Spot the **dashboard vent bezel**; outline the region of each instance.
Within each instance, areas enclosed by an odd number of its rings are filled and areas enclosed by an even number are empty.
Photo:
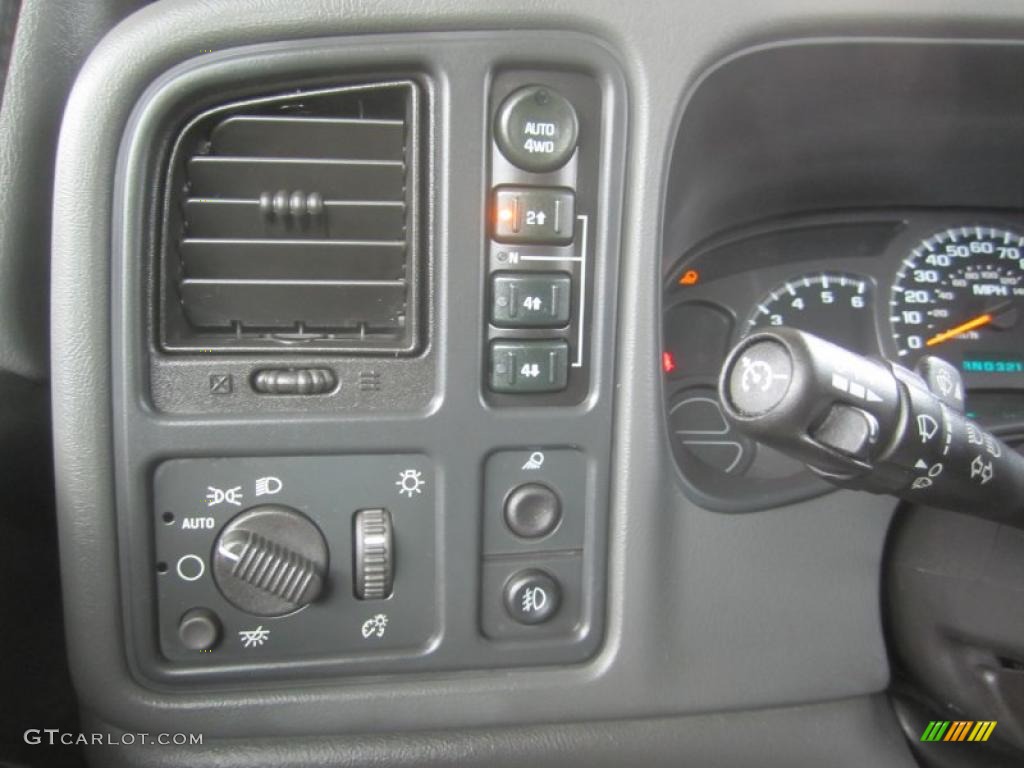
[[[299,88],[219,104],[192,117],[176,133],[164,175],[157,276],[158,342],[162,351],[173,353],[247,353],[411,356],[423,347],[422,298],[425,277],[422,208],[423,140],[421,134],[422,93],[419,84],[410,78],[392,78],[324,87]],[[400,241],[368,238],[253,238],[245,242],[254,249],[291,245],[307,249],[318,244],[342,248],[349,246],[364,251],[353,258],[364,263],[351,280],[268,278],[258,288],[300,284],[314,291],[340,286],[353,301],[376,302],[374,290],[382,288],[395,295],[398,284],[404,289],[404,311],[400,324],[373,326],[366,324],[293,326],[289,328],[235,325],[231,329],[204,327],[191,322],[183,300],[185,287],[204,282],[188,277],[185,268],[186,207],[190,192],[187,163],[207,149],[214,130],[234,118],[271,118],[288,115],[291,108],[302,112],[290,114],[298,119],[376,123],[403,120],[403,198],[398,200],[332,200],[329,194],[309,195],[314,189],[305,189],[304,204],[328,209],[332,206],[370,204],[382,219],[395,220],[385,208],[396,204],[403,209],[404,238]],[[390,250],[393,261],[396,247],[402,249],[402,274],[378,280],[372,276],[373,260],[366,249]],[[359,115],[329,115],[305,106],[348,100],[359,103]],[[363,98],[385,106],[385,114],[363,114]],[[330,164],[337,157],[291,157],[300,162]],[[288,155],[266,155],[270,159],[288,160]],[[272,207],[281,203],[270,198],[261,202]],[[375,160],[364,156],[349,159],[370,163]],[[258,206],[261,201],[250,196],[246,202]],[[231,283],[230,278],[212,282]],[[225,238],[236,242],[245,238]]]

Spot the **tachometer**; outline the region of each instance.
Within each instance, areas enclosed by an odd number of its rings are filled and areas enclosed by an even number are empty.
[[[865,279],[851,275],[827,272],[802,276],[789,280],[772,291],[756,306],[743,329],[744,336],[762,328],[785,325],[810,332],[861,353],[878,352],[870,307],[870,287]]]
[[[900,362],[910,366],[923,354],[934,354],[948,360],[967,373],[1024,373],[1024,324],[1019,322],[1024,300],[1024,237],[1014,232],[990,227],[970,226],[944,230],[921,242],[901,264],[894,281],[891,299],[891,322]]]

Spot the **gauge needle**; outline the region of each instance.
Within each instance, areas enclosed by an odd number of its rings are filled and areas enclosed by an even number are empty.
[[[994,323],[997,319],[1001,320],[1005,317],[1007,312],[1015,308],[1015,302],[1011,299],[999,303],[988,309],[988,311],[950,329],[936,334],[924,343],[929,347],[938,345],[969,331]]]
[[[935,346],[951,339],[959,335],[984,326],[992,322],[994,318],[993,314],[989,313],[985,313],[975,317],[951,329],[938,333],[927,340],[925,343],[928,347]]]

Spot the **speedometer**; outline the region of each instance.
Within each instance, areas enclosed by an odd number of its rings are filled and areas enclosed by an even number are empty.
[[[922,241],[901,264],[892,288],[891,321],[900,363],[911,365],[924,354],[939,355],[967,373],[1024,373],[1024,325],[1019,321],[1024,302],[1024,237],[1014,232],[990,227],[971,226],[944,230]]]

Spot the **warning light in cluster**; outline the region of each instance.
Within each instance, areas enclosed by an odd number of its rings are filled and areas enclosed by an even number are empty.
[[[681,285],[694,285],[699,282],[700,276],[698,270],[690,269],[683,273],[678,282]]]
[[[674,357],[671,352],[665,350],[662,354],[662,365],[664,373],[671,373],[676,370],[676,363]]]

